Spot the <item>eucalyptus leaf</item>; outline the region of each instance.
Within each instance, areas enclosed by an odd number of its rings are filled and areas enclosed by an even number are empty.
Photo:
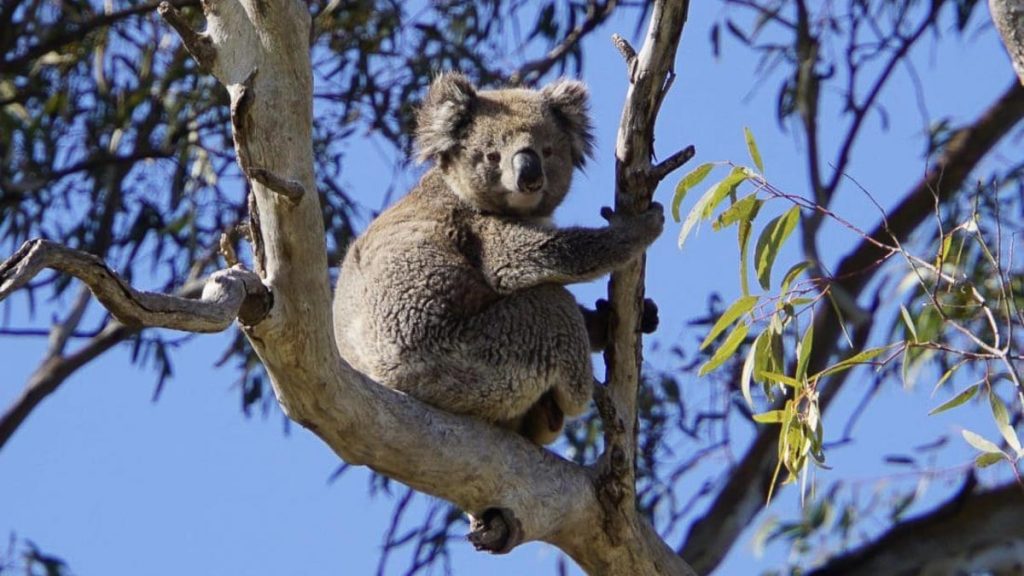
[[[679,211],[680,205],[686,194],[689,190],[703,181],[714,167],[714,163],[704,163],[699,166],[687,174],[679,183],[676,188],[671,205],[671,211],[673,218],[676,222],[680,221],[680,215]]]
[[[929,415],[935,415],[961,405],[973,398],[976,394],[980,386],[980,383],[975,383],[974,385],[970,386],[949,400],[929,412]]]
[[[784,214],[777,217],[770,222],[761,233],[755,247],[755,267],[759,282],[762,288],[766,290],[770,289],[770,277],[772,267],[782,245],[794,230],[799,219],[800,212],[798,207],[794,206]]]
[[[997,445],[981,436],[969,430],[966,429],[962,430],[962,435],[967,442],[973,447],[982,452],[1003,454],[1001,450]]]
[[[744,129],[745,138],[749,153],[754,164],[757,168],[759,172],[763,173],[764,170],[762,158],[757,146],[752,131],[746,126]]]
[[[749,329],[748,325],[744,323],[740,323],[729,335],[719,348],[715,352],[710,360],[701,367],[699,371],[699,376],[703,376],[722,365],[736,350],[746,337]]]
[[[714,341],[714,339],[739,318],[751,310],[758,303],[758,297],[754,296],[745,296],[738,299],[734,302],[729,307],[716,322],[698,348],[703,350]]]

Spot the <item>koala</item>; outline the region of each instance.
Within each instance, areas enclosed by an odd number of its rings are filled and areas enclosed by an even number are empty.
[[[632,218],[604,213],[610,224],[602,228],[556,228],[550,219],[568,191],[575,169],[583,167],[593,149],[587,90],[581,82],[562,80],[538,90],[520,89],[479,90],[459,73],[445,73],[434,80],[418,114],[416,142],[420,160],[434,163],[407,196],[379,215],[348,250],[341,269],[334,301],[334,328],[341,355],[349,364],[381,383],[451,413],[469,415],[515,431],[541,446],[555,441],[562,429],[565,416],[581,415],[591,399],[594,383],[590,355],[592,342],[599,345],[604,337],[588,333],[587,323],[600,325],[601,313],[582,310],[564,285],[596,279],[638,256],[661,233],[665,219],[659,204]]]

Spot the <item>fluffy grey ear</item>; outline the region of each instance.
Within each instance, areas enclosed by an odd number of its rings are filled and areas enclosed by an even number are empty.
[[[553,114],[557,120],[570,135],[574,165],[581,169],[588,158],[593,156],[594,147],[591,121],[589,115],[589,99],[587,87],[581,82],[573,80],[563,79],[542,88],[541,93],[548,103]]]
[[[425,99],[417,115],[416,146],[418,150],[417,161],[421,162],[447,154],[457,148],[463,132],[470,123],[477,96],[476,89],[465,75],[455,72],[447,72],[440,75],[433,81]]]

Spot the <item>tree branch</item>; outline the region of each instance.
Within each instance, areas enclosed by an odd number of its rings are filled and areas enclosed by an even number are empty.
[[[138,329],[129,328],[115,321],[110,321],[101,332],[84,346],[69,356],[48,355],[30,377],[20,396],[14,401],[0,417],[0,450],[39,403],[55,390],[75,371],[115,345],[136,333]]]
[[[609,284],[610,315],[609,320],[610,344],[605,351],[608,379],[606,398],[599,396],[598,404],[605,431],[605,450],[598,465],[598,490],[606,516],[607,529],[610,534],[622,533],[622,527],[633,522],[636,515],[635,470],[637,423],[637,396],[642,358],[640,343],[640,325],[643,303],[645,258],[640,258],[612,274]],[[693,155],[692,147],[672,155],[663,165],[652,166],[655,121],[663,98],[674,77],[674,63],[689,5],[686,1],[668,1],[655,3],[644,44],[638,54],[621,36],[614,37],[615,45],[626,58],[630,84],[620,122],[616,147],[616,177],[615,210],[636,215],[647,209],[659,181]]]
[[[954,133],[940,158],[887,217],[888,224],[880,223],[870,235],[842,260],[835,274],[835,289],[843,291],[853,303],[880,268],[876,264],[888,254],[880,246],[895,240],[903,243],[925,219],[933,214],[936,201],[945,202],[962,187],[971,172],[985,155],[1024,117],[1024,89],[1019,82],[1014,82],[999,99],[972,124]],[[763,508],[777,456],[777,430],[763,427],[712,504],[707,514],[692,525],[681,550],[682,555],[700,573],[710,572],[720,563],[740,533]],[[842,327],[833,309],[827,305],[816,315],[814,328],[815,342],[808,368],[809,373],[820,371],[837,351],[842,340]],[[819,401],[823,411],[840,391],[837,379],[822,388]]]
[[[618,0],[607,0],[601,5],[595,0],[589,0],[586,14],[582,23],[569,32],[561,42],[541,58],[527,62],[521,66],[509,76],[509,85],[532,84],[542,77],[589,33],[606,20],[617,8]]]
[[[28,63],[49,52],[56,51],[67,44],[81,40],[86,35],[100,28],[112,25],[123,19],[148,13],[156,9],[160,2],[148,2],[118,11],[95,16],[83,22],[75,23],[66,29],[40,39],[38,43],[29,47],[26,51],[18,55],[6,55],[0,59],[0,74],[6,74],[24,67]],[[170,0],[173,6],[179,7],[195,6],[199,4],[199,0]]]
[[[960,493],[941,506],[919,517],[900,523],[872,542],[859,549],[832,559],[817,569],[809,572],[809,576],[863,576],[879,574],[962,574],[975,573],[998,574],[1021,574],[1024,543],[1024,491],[1015,483],[984,491],[974,491],[975,483],[971,478]]]
[[[45,268],[51,268],[71,275],[83,281],[97,298],[120,322],[130,327],[160,327],[195,332],[216,332],[226,329],[242,311],[248,316],[242,320],[253,324],[262,318],[260,311],[269,308],[269,294],[256,275],[241,268],[233,268],[215,273],[208,280],[199,300],[135,290],[96,256],[62,246],[47,240],[37,239],[25,243],[8,259],[0,264],[0,300],[27,283]]]

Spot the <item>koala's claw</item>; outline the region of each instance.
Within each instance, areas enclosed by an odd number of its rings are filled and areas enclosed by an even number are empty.
[[[519,520],[507,508],[490,508],[484,511],[480,518],[472,517],[468,539],[478,551],[487,551],[493,554],[506,554],[523,541],[522,526]]]
[[[658,306],[651,298],[645,298],[641,319],[641,331],[646,334],[653,334],[657,329],[660,322]]]

